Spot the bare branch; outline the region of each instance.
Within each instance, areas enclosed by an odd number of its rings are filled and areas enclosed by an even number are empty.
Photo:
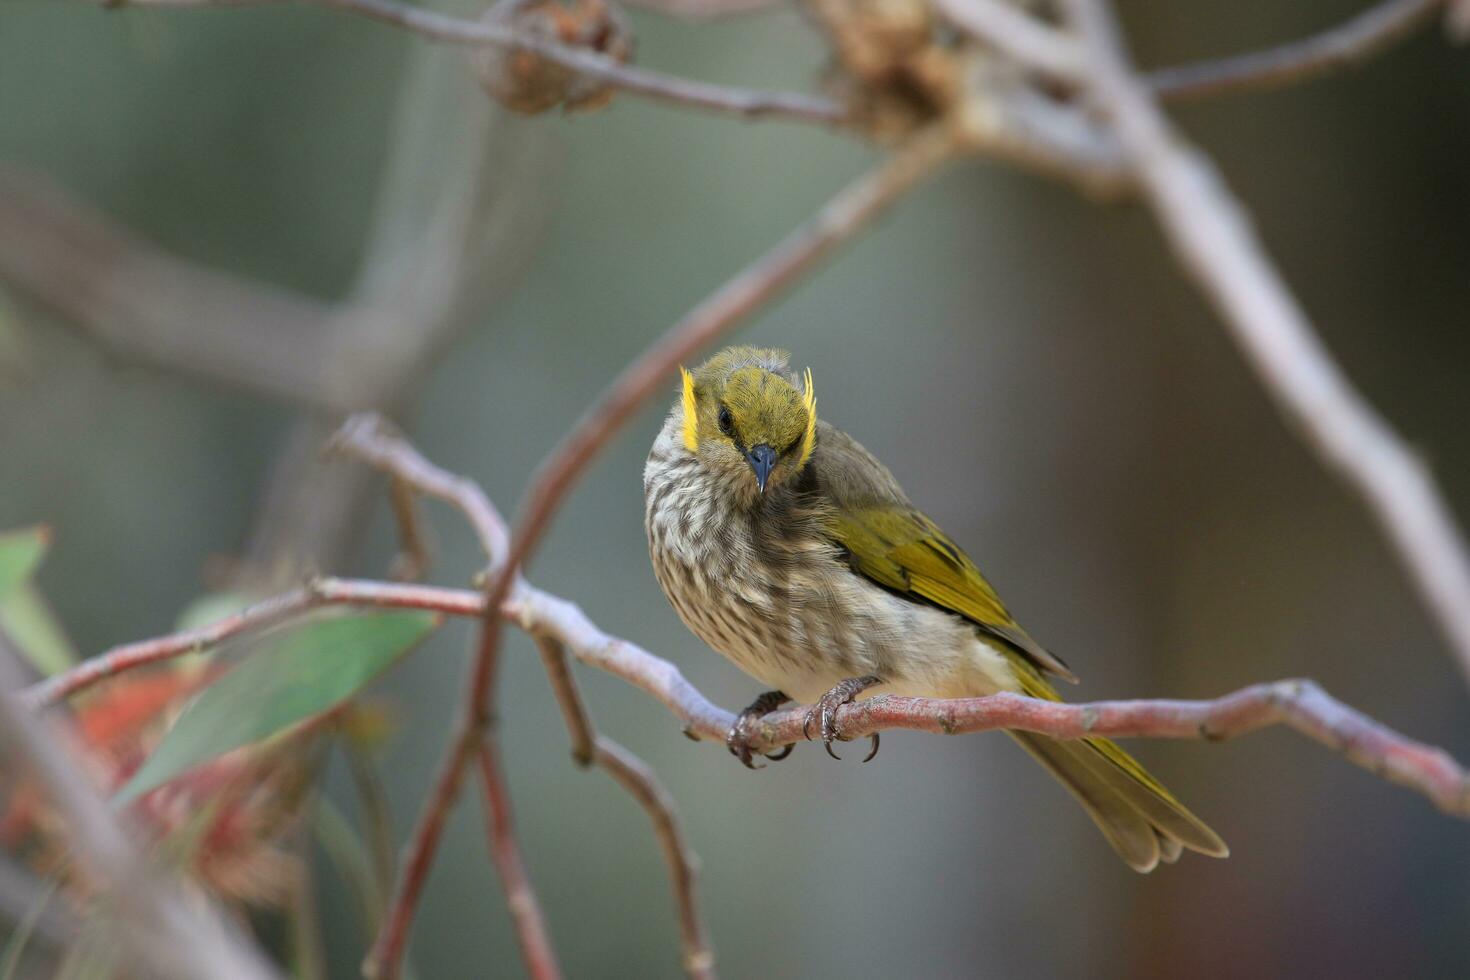
[[[29,772],[59,814],[72,854],[93,885],[99,886],[118,924],[112,936],[140,975],[196,980],[204,976],[267,980],[278,975],[269,964],[207,907],[186,897],[144,864],[110,808],[86,780],[83,767],[64,750],[69,738],[47,725],[14,697],[19,671],[7,641],[0,637],[0,751],[11,765]]]
[[[292,404],[339,410],[352,406],[349,393],[330,384],[328,336],[334,313],[329,306],[267,286],[217,272],[168,254],[67,193],[48,178],[16,169],[0,169],[0,278],[34,302],[79,327],[109,351],[148,364],[211,378]]]
[[[380,416],[372,413],[360,413],[349,418],[327,446],[327,452],[343,454],[362,461],[404,483],[420,493],[446,502],[463,513],[475,531],[481,548],[493,561],[503,561],[509,550],[509,532],[506,522],[478,484],[471,480],[445,471],[425,458]]]
[[[313,5],[336,9],[403,28],[432,41],[467,46],[499,46],[533,52],[548,60],[620,90],[670,104],[721,112],[748,118],[782,118],[825,125],[840,125],[848,122],[847,109],[826,98],[798,93],[771,93],[719,86],[630,66],[593,51],[564,45],[501,23],[465,20],[393,0],[302,0]],[[102,0],[113,7],[192,7],[249,6],[281,2],[277,0]]]
[[[1406,36],[1444,5],[1444,0],[1385,0],[1339,25],[1305,39],[1233,57],[1156,70],[1146,74],[1143,79],[1156,96],[1172,101],[1207,97],[1224,93],[1276,87],[1309,79],[1358,64]]]
[[[493,734],[487,733],[476,754],[485,804],[487,830],[492,858],[499,873],[517,938],[529,976],[536,980],[555,980],[562,975],[539,902],[525,869],[515,831],[509,792],[500,763],[499,749]]]
[[[1094,0],[1067,0],[1074,21],[1084,28],[1097,96],[1133,160],[1146,196],[1182,263],[1216,307],[1284,416],[1330,469],[1361,496],[1386,533],[1452,646],[1464,675],[1470,681],[1470,561],[1462,533],[1422,460],[1408,448],[1345,377],[1259,243],[1240,207],[1208,161],[1173,130],[1124,56],[1109,9]]]
[[[461,721],[440,765],[430,796],[422,807],[408,844],[403,849],[392,895],[378,935],[362,966],[363,975],[370,980],[387,980],[399,976],[410,927],[424,886],[435,859],[438,843],[449,814],[459,794],[468,766],[477,757],[482,732]]]
[[[1470,774],[1442,750],[1407,738],[1334,699],[1309,680],[1254,685],[1213,700],[1139,700],[1065,704],[1005,694],[965,699],[920,699],[882,696],[839,708],[838,724],[845,737],[856,739],[876,731],[906,729],[953,735],[1012,728],[1065,738],[1092,736],[1226,739],[1274,725],[1285,725],[1339,753],[1371,772],[1422,793],[1448,813],[1470,819]],[[690,734],[721,745],[736,715],[713,704],[688,682],[676,665],[626,640],[604,633],[573,603],[528,586],[502,608],[502,615],[536,639],[556,641],[581,662],[627,681],[661,702]],[[329,578],[314,582],[309,592],[324,604],[366,607],[427,609],[459,617],[482,617],[484,596],[472,590]],[[756,748],[771,749],[803,740],[804,710],[797,708],[767,715]],[[178,656],[198,648],[189,643],[161,637],[150,644]],[[94,673],[84,663],[72,672]],[[283,596],[262,608],[286,604]]]

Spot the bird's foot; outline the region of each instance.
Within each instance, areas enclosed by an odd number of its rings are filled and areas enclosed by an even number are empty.
[[[739,715],[725,738],[728,750],[739,759],[746,768],[756,769],[765,767],[752,761],[756,753],[752,747],[758,735],[761,718],[790,699],[780,691],[768,691],[761,695]],[[766,755],[771,761],[778,761],[787,757],[795,746],[789,743],[778,753]]]
[[[822,696],[808,712],[804,720],[803,731],[808,741],[812,738],[811,729],[815,720],[827,754],[835,759],[840,759],[831,747],[833,740],[846,740],[838,731],[836,725],[836,712],[840,707],[853,701],[857,695],[874,686],[883,683],[883,679],[874,674],[842,681]],[[871,749],[862,761],[866,763],[876,756],[880,742],[879,733],[875,732],[870,735]]]

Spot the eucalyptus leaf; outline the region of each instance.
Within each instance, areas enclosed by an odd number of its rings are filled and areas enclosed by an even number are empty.
[[[42,525],[30,528],[0,534],[0,598],[27,580],[41,561],[50,542],[50,530]]]
[[[251,655],[192,700],[151,755],[114,798],[116,804],[126,804],[200,764],[239,747],[252,744],[332,708],[358,693],[438,626],[441,618],[429,612],[406,611],[341,616],[315,621],[293,630],[269,648]]]
[[[34,584],[27,582],[0,596],[0,630],[23,656],[44,676],[50,676],[66,670],[77,662],[77,653],[50,606]]]

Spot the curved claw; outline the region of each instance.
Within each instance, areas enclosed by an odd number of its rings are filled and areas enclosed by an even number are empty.
[[[739,722],[731,728],[726,738],[726,745],[731,754],[737,757],[746,768],[752,770],[763,768],[764,764],[757,764],[753,762],[753,753]]]
[[[861,762],[866,763],[870,761],[878,754],[880,743],[880,732],[874,732],[870,734],[871,745],[871,749]]]
[[[810,728],[814,715],[819,721],[819,730],[827,754],[835,759],[841,760],[832,748],[832,741],[842,738],[837,729],[836,718],[838,709],[854,700],[858,694],[882,682],[881,678],[875,675],[844,680],[822,696],[806,715],[803,724],[803,734],[810,740]],[[879,740],[876,732],[872,734],[873,747],[863,761],[868,761],[876,755]]]
[[[787,743],[778,754],[768,754],[764,757],[773,762],[783,760],[789,756],[794,749],[794,743]]]

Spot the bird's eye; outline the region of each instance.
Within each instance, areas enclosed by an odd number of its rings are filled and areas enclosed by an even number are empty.
[[[727,436],[733,435],[733,418],[728,408],[721,405],[718,415],[718,424],[721,432]]]

